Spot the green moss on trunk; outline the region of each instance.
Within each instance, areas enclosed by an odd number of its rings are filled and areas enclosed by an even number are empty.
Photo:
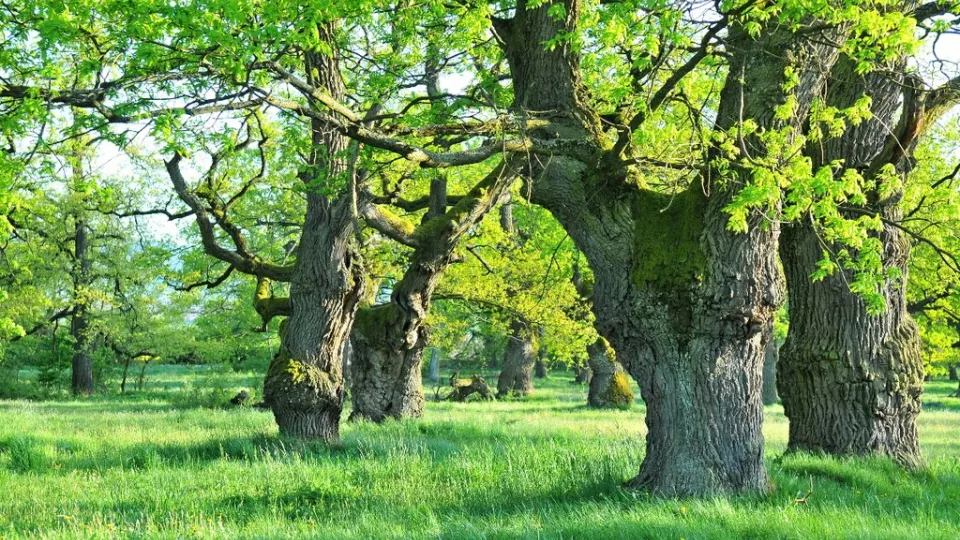
[[[705,265],[705,259],[700,246],[700,238],[703,228],[704,198],[695,187],[674,195],[643,191],[636,196],[633,206],[633,213],[635,224],[635,257],[631,275],[635,284],[641,286],[654,281],[661,285],[688,286],[702,277]]]

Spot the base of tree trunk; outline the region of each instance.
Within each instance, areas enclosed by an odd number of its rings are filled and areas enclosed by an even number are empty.
[[[593,374],[592,371],[588,365],[583,366],[574,366],[575,377],[572,383],[575,384],[589,384],[592,379]]]
[[[351,395],[353,408],[349,418],[352,421],[364,419],[376,422],[381,422],[389,418],[400,419],[421,418],[424,412],[425,396],[422,383],[421,366],[423,349],[417,346],[416,350],[396,351],[386,350],[370,346],[361,337],[355,340],[352,373]]]
[[[512,396],[524,397],[533,391],[533,383],[532,378],[535,359],[536,361],[533,341],[528,329],[529,325],[522,321],[516,320],[511,323],[511,333],[509,337],[504,357],[504,364],[498,380],[497,389],[497,397]]]
[[[918,467],[921,462],[916,420],[921,409],[920,396],[923,385],[922,365],[915,365],[913,369],[876,371],[868,378],[844,360],[817,358],[780,366],[780,389],[785,413],[789,420],[789,439],[788,450],[843,455],[879,455],[888,456],[901,465],[910,468]]]
[[[329,444],[339,442],[339,426],[344,398],[343,382],[338,369],[334,372],[325,372],[315,365],[293,360],[281,350],[270,363],[264,382],[264,400],[273,413],[280,431],[281,435],[309,439],[317,439]],[[336,367],[340,367],[338,357]]]
[[[627,483],[628,487],[646,490],[658,496],[705,496],[734,493],[761,493],[768,490],[768,479],[765,468],[762,426],[764,411],[760,395],[764,344],[759,332],[752,336],[724,342],[705,338],[692,341],[686,350],[672,353],[668,349],[654,357],[657,361],[630,361],[629,370],[639,385],[647,408],[646,419],[647,428],[646,451],[638,476]]]
[[[616,360],[613,352],[605,341],[601,339],[588,347],[590,369],[592,373],[592,378],[589,384],[588,405],[594,408],[626,408],[633,404],[634,396],[627,375],[622,365]]]
[[[948,397],[953,397],[960,398],[960,385],[958,385],[958,387],[957,391],[953,393],[948,395]]]
[[[951,364],[948,369],[949,373],[949,381],[956,381],[960,380],[960,376],[958,376],[958,368],[957,364]]]
[[[335,443],[339,441],[339,429],[341,409],[322,409],[303,411],[289,410],[274,408],[273,411],[276,422],[278,424],[281,435],[299,438],[320,440],[326,443]]]
[[[534,372],[534,377],[543,379],[548,377],[548,370],[546,364],[543,360],[538,358],[535,363]]]
[[[93,364],[92,359],[89,355],[77,353],[74,357],[72,363],[72,375],[71,388],[74,395],[88,395],[93,393],[94,389]]]

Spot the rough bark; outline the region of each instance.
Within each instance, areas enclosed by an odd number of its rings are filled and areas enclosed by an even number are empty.
[[[90,353],[92,342],[89,330],[89,308],[88,289],[92,281],[91,276],[92,267],[89,250],[88,226],[83,219],[78,218],[75,225],[74,248],[74,262],[73,281],[75,306],[71,322],[71,333],[74,342],[73,348],[71,388],[74,395],[84,395],[91,394],[94,389],[94,383],[93,362]]]
[[[353,407],[351,419],[366,419],[379,422],[389,418],[417,418],[422,416],[425,399],[422,383],[422,355],[428,341],[429,328],[425,325],[432,294],[443,272],[453,260],[454,251],[462,236],[492,208],[508,188],[516,174],[501,163],[453,207],[448,210],[444,207],[445,194],[435,192],[445,190],[445,183],[433,183],[431,216],[414,233],[415,247],[404,275],[394,288],[388,304],[361,309],[353,338],[355,348],[352,391]]]
[[[324,195],[315,187],[347,174],[349,167],[346,159],[347,139],[319,121],[314,121],[312,126],[313,148],[309,166],[300,174],[306,186],[307,209],[296,261],[290,285],[290,316],[281,325],[281,345],[268,370],[264,383],[264,401],[271,409],[282,434],[331,442],[339,441],[339,426],[344,394],[342,367],[342,352],[351,330],[364,283],[361,260],[351,243],[355,227],[353,194],[348,191],[334,196]],[[324,89],[338,100],[344,96],[344,87],[339,68],[337,55],[307,54],[306,71],[312,84]],[[333,42],[334,27],[328,24],[319,24],[319,29],[325,42]]]
[[[589,384],[588,405],[595,408],[623,408],[628,407],[634,402],[634,395],[629,386],[625,369],[618,361],[607,343],[603,339],[599,339],[588,347],[590,369],[593,375]]]
[[[810,223],[798,223],[785,229],[780,251],[787,279],[790,302],[790,330],[779,362],[778,387],[790,425],[789,449],[856,455],[880,454],[888,456],[909,467],[921,462],[915,420],[920,411],[923,374],[918,328],[908,313],[905,295],[910,244],[903,231],[887,224],[879,235],[884,245],[883,267],[900,270],[903,279],[888,279],[881,288],[888,308],[881,314],[869,315],[865,301],[848,287],[853,276],[842,271],[815,283],[810,278],[823,254],[823,242]],[[873,117],[856,126],[850,126],[842,136],[811,151],[814,162],[825,163],[840,159],[848,166],[867,171],[873,168],[873,161],[883,152],[889,127],[895,123],[904,82],[886,71],[861,76],[854,73],[853,61],[845,60],[837,64],[828,100],[837,107],[847,107],[865,93],[872,97]],[[873,193],[866,209],[893,222],[900,220],[899,194],[880,202]]]
[[[768,487],[763,458],[761,382],[766,339],[763,331],[783,298],[776,256],[778,225],[753,218],[747,234],[728,231],[725,209],[740,182],[714,183],[702,189],[699,182],[681,194],[660,194],[636,189],[621,156],[610,153],[596,115],[587,108],[580,88],[577,51],[564,42],[549,51],[530,45],[573,29],[579,2],[567,1],[564,21],[550,17],[545,6],[530,9],[521,3],[513,19],[494,21],[512,71],[516,106],[543,111],[550,125],[530,133],[541,140],[577,140],[576,153],[559,154],[528,167],[533,201],[551,210],[586,257],[595,274],[594,307],[598,329],[639,384],[647,409],[647,451],[638,476],[628,484],[666,495],[699,495],[723,492],[762,491]],[[784,28],[767,28],[757,40],[734,27],[727,39],[731,73],[722,92],[716,129],[726,131],[748,117],[764,129],[781,127],[773,112],[783,100],[784,68],[797,62],[795,126],[802,124],[812,99],[824,85],[824,74],[837,55],[829,40],[799,39]],[[750,172],[733,164],[730,171],[711,170],[704,177],[713,179],[732,174],[748,179]],[[758,140],[741,141],[754,156],[765,152]]]
[[[842,275],[833,276],[814,284],[809,278],[822,256],[822,246],[814,230],[798,227],[785,232],[784,266],[790,294],[791,324],[789,335],[781,353],[778,375],[778,387],[790,425],[789,449],[840,454],[885,454],[906,465],[916,465],[920,458],[915,420],[920,411],[923,374],[918,329],[904,309],[904,290],[900,283],[887,283],[884,293],[889,305],[883,315],[869,315],[864,300],[850,291]],[[908,243],[896,229],[885,230],[885,265],[906,270]]]
[[[389,418],[417,418],[422,416],[425,399],[421,378],[422,353],[428,338],[428,328],[420,321],[413,332],[404,332],[406,319],[393,302],[385,305],[361,309],[354,335],[356,360],[352,372],[353,381],[352,388],[353,409],[350,416],[351,420],[366,419],[379,422]],[[402,337],[411,339],[394,348],[397,330]]]
[[[770,338],[767,343],[767,347],[764,360],[763,375],[762,400],[765,405],[771,405],[776,403],[780,400],[777,391],[777,366],[779,358],[779,348],[775,339]]]
[[[960,377],[958,377],[958,364],[951,364],[948,369],[949,377],[949,381],[956,381],[960,380]]]
[[[511,331],[507,344],[504,357],[504,364],[498,379],[497,392],[498,397],[511,396],[526,397],[533,389],[533,368],[535,361],[535,348],[531,331],[528,324],[520,320],[513,320],[510,326]]]

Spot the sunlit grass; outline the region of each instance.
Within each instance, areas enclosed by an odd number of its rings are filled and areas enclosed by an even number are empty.
[[[586,389],[569,383],[568,374],[553,374],[529,400],[463,404],[429,403],[425,420],[402,423],[343,425],[343,444],[333,449],[279,439],[270,414],[252,409],[201,408],[190,403],[206,403],[243,387],[257,388],[258,375],[161,366],[151,372],[147,391],[134,395],[48,402],[0,401],[0,536],[87,538],[136,535],[155,537],[250,537],[305,536],[325,538],[416,537],[471,538],[880,538],[960,538],[960,400],[945,397],[956,385],[939,382],[929,385],[920,429],[929,470],[909,474],[882,460],[842,460],[802,455],[782,457],[788,428],[780,406],[768,406],[765,430],[773,491],[766,497],[751,496],[702,500],[659,500],[619,487],[636,472],[643,453],[642,403],[627,411],[593,411],[583,406]]]

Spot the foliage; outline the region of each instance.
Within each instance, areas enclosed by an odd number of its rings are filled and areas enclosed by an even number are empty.
[[[960,250],[956,233],[960,224],[960,194],[957,190],[956,172],[958,119],[954,118],[936,130],[917,150],[918,165],[911,173],[903,203],[904,215],[903,224],[923,239],[914,243],[910,265],[910,277],[908,291],[909,309],[919,323],[923,338],[924,358],[928,373],[943,374],[948,365],[960,362],[960,332],[960,267],[955,256]]]

